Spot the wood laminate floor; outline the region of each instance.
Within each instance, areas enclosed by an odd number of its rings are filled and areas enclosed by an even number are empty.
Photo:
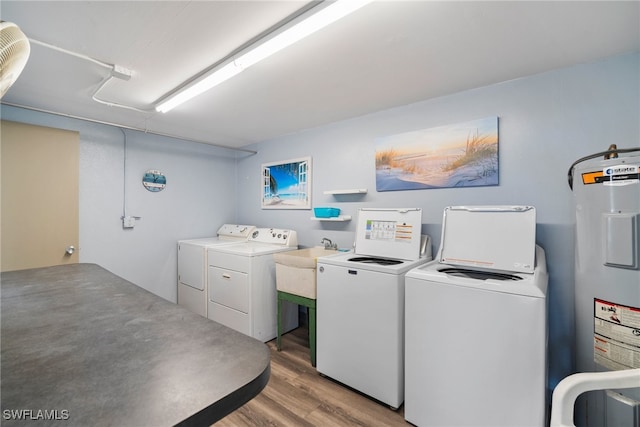
[[[216,427],[263,426],[412,426],[404,420],[403,407],[396,412],[384,405],[317,373],[310,363],[308,343],[308,331],[306,326],[302,326],[282,337],[282,352],[277,352],[275,340],[266,343],[271,350],[271,375],[269,383],[259,395],[237,410],[215,424]]]

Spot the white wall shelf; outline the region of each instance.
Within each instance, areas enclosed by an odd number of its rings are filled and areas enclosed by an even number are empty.
[[[349,215],[340,215],[336,217],[323,218],[315,217],[311,217],[311,220],[320,221],[327,221],[340,222],[349,221],[353,218]]]
[[[344,189],[342,190],[330,190],[324,191],[324,194],[331,195],[352,194],[363,194],[367,193],[367,189]]]

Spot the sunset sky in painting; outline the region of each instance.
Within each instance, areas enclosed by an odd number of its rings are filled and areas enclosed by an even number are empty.
[[[490,117],[482,119],[456,124],[425,129],[382,137],[376,139],[376,151],[380,152],[392,149],[400,153],[408,154],[413,153],[425,153],[434,152],[442,150],[446,151],[460,146],[464,146],[470,134],[475,134],[477,130],[479,135],[491,136],[487,140],[488,144],[497,142],[498,136],[496,132],[497,127],[496,122],[498,117]]]

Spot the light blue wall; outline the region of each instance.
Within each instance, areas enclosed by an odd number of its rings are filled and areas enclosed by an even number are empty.
[[[419,207],[423,209],[423,230],[434,238],[434,252],[439,246],[442,211],[448,205],[495,204],[517,204],[534,205],[537,209],[537,242],[545,249],[550,276],[548,297],[549,313],[550,387],[573,370],[573,254],[573,201],[566,177],[569,166],[580,157],[607,149],[610,143],[617,143],[619,148],[640,146],[640,60],[637,54],[612,58],[605,61],[571,67],[385,111],[268,141],[249,147],[259,151],[257,155],[240,160],[238,172],[238,220],[242,223],[296,229],[302,246],[315,246],[325,236],[339,243],[340,247],[350,247],[354,239],[355,221],[340,223],[310,221],[311,211],[279,210],[260,210],[260,164],[308,156],[312,157],[313,206],[335,206],[354,217],[359,207]],[[456,123],[491,116],[499,116],[499,141],[500,185],[494,187],[376,192],[374,162],[376,137]],[[322,194],[326,189],[367,188],[367,195],[338,197]],[[513,325],[526,334],[528,325]]]
[[[422,207],[424,232],[434,237],[434,252],[439,245],[442,209],[449,205],[474,204],[529,204],[537,207],[538,219],[537,241],[546,251],[549,270],[550,387],[573,370],[573,218],[572,195],[566,183],[567,169],[576,158],[606,149],[611,142],[621,147],[640,146],[640,58],[637,53],[591,64],[581,65],[397,108],[256,144],[257,155],[237,158],[232,153],[210,146],[127,131],[127,179],[123,180],[123,133],[117,128],[3,106],[2,119],[80,131],[80,262],[94,262],[171,301],[176,301],[176,240],[214,235],[221,223],[230,222],[297,229],[301,246],[315,246],[325,235],[346,248],[353,243],[355,221],[342,223],[312,222],[310,210],[260,210],[261,163],[311,156],[313,165],[313,206],[338,206],[347,214],[354,215],[359,207]],[[379,192],[375,190],[374,154],[376,137],[466,121],[491,116],[499,116],[500,154],[500,185],[495,187]],[[142,174],[148,169],[159,169],[168,176],[167,188],[159,193],[148,193],[141,185]],[[123,230],[121,222],[124,188],[127,195],[128,214],[142,217],[133,230]],[[368,188],[367,195],[336,197],[322,194],[327,189]]]
[[[172,302],[177,302],[177,240],[182,239],[215,236],[218,227],[225,222],[236,223],[235,208],[236,201],[235,180],[236,162],[234,153],[208,145],[161,137],[134,131],[126,130],[126,182],[124,152],[125,140],[123,132],[118,128],[10,107],[2,106],[2,119],[58,128],[80,131],[80,185],[79,262],[97,263],[118,275]],[[167,186],[163,191],[155,193],[148,192],[142,185],[143,173],[150,168],[162,171],[167,176]],[[123,229],[121,219],[125,194],[126,198],[127,214],[141,217],[133,229]]]

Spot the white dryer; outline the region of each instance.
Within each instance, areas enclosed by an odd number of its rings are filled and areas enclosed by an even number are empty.
[[[292,230],[269,228],[256,228],[246,241],[229,245],[214,246],[208,249],[208,318],[265,342],[276,338],[277,312],[277,298],[274,253],[297,249],[297,233]],[[298,306],[288,303],[283,305],[283,317],[284,333],[298,327]]]
[[[207,317],[208,290],[207,285],[207,249],[210,247],[242,242],[247,240],[256,227],[247,225],[224,224],[218,229],[216,237],[182,240],[178,241],[178,286],[177,299],[178,304],[203,317]]]
[[[546,422],[547,344],[547,321],[546,298],[548,277],[544,250],[535,244],[535,208],[527,206],[447,207],[444,213],[441,244],[436,260],[407,273],[405,299],[405,420],[419,426],[544,426]]]
[[[401,405],[404,399],[404,278],[407,271],[431,259],[431,242],[427,235],[422,241],[424,252],[421,257],[421,209],[359,209],[354,252],[343,253],[317,258],[317,346],[316,367],[317,371],[396,409]]]

